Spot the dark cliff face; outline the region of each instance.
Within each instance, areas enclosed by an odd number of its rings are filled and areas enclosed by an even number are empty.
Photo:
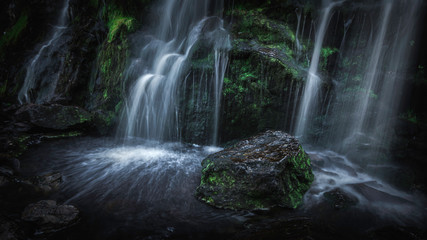
[[[1,2],[1,10],[0,29],[1,33],[0,44],[0,82],[2,85],[2,90],[0,94],[3,97],[8,96],[12,99],[20,86],[15,79],[21,77],[22,73],[20,73],[21,69],[24,65],[30,56],[34,54],[34,50],[46,36],[52,28],[52,22],[55,22],[61,3],[58,1],[18,1],[6,0]]]
[[[273,0],[262,2],[257,1],[225,0],[223,15],[232,38],[229,64],[224,82],[220,133],[222,142],[245,137],[267,129],[281,129],[290,131],[294,125],[293,120],[309,62],[296,54],[295,41],[298,15],[301,14],[301,21],[309,22],[317,18],[320,1],[292,0],[285,1]],[[97,113],[104,122],[111,127],[109,133],[114,132],[113,127],[123,107],[123,100],[130,86],[126,79],[126,69],[134,47],[138,44],[135,32],[153,25],[150,9],[153,1],[148,0],[108,1],[90,0],[92,1],[70,0],[70,20],[58,56],[65,62],[58,71],[58,83],[52,103],[67,105],[76,105]],[[4,103],[12,104],[17,103],[17,95],[25,77],[25,68],[31,58],[49,34],[58,17],[59,10],[62,6],[63,1],[21,0],[6,0],[1,2],[0,29],[3,34],[0,40],[0,96]],[[406,122],[418,125],[426,120],[425,98],[426,80],[425,82],[426,48],[421,42],[426,36],[420,36],[420,41],[415,43],[418,50],[417,67],[408,88],[410,93],[400,112]],[[192,112],[182,117],[183,135],[184,141],[203,143],[207,137],[205,132],[209,131],[211,110]],[[339,62],[334,48],[339,47],[340,39],[332,33],[326,37],[326,45],[330,46],[330,53],[323,57],[322,74],[327,77],[322,88],[326,95],[330,89],[333,81],[327,76]],[[332,17],[331,22],[337,26],[343,26],[350,13],[347,9],[359,3],[353,1]],[[314,34],[309,35],[307,26],[300,40],[304,46],[303,55],[311,55],[314,39]],[[211,59],[198,59],[195,53],[191,71],[197,77],[201,69],[212,63]],[[182,109],[193,108],[184,95],[180,104]],[[337,35],[343,35],[343,27],[336,27],[333,32]],[[207,102],[206,108],[213,107]],[[194,86],[185,86],[190,89]]]

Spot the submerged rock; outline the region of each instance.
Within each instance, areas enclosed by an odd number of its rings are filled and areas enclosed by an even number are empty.
[[[75,207],[71,205],[57,205],[56,201],[52,200],[43,200],[36,203],[30,204],[26,207],[22,215],[22,220],[33,223],[36,227],[39,234],[43,233],[54,232],[60,230],[69,226],[77,221],[78,219],[79,210]]]
[[[358,199],[354,196],[347,193],[338,188],[336,188],[323,194],[327,201],[331,203],[333,207],[334,208],[338,210],[341,209],[345,209],[355,205],[358,203]]]
[[[278,206],[292,208],[297,208],[302,202],[303,196],[310,186],[314,178],[309,157],[304,151],[296,138],[280,131],[266,131],[266,132],[239,142],[232,147],[211,155],[202,161],[202,174],[201,183],[196,192],[196,196],[201,200],[216,207],[230,209],[263,209]]]
[[[49,192],[55,190],[57,190],[62,182],[62,174],[60,173],[50,173],[45,175],[41,176],[32,177],[29,181],[28,179],[29,184],[34,186],[35,188],[44,192]]]

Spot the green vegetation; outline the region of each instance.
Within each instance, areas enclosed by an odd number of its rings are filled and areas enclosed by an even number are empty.
[[[326,69],[328,62],[328,58],[339,51],[337,48],[325,47],[321,49],[321,54],[322,60],[321,65],[322,69]]]
[[[285,202],[289,203],[291,208],[297,208],[302,202],[304,193],[309,189],[311,184],[314,180],[314,176],[311,170],[311,166],[310,159],[301,146],[298,154],[290,159],[288,162],[289,167],[284,168],[293,170],[284,175],[289,179],[284,180],[284,182],[288,183],[286,187],[287,191],[286,198]],[[295,186],[291,185],[291,183],[298,184]]]
[[[418,122],[417,116],[416,115],[413,110],[408,110],[408,111],[402,114],[400,114],[400,118],[404,119],[412,123],[417,124]]]
[[[3,48],[4,48],[12,44],[16,43],[16,42],[25,28],[27,27],[28,21],[28,16],[26,12],[23,12],[16,22],[10,29],[6,30],[5,34],[0,38],[0,54],[3,54]]]
[[[119,32],[120,28],[124,27],[127,31],[127,32],[131,32],[135,30],[136,21],[135,18],[122,16],[116,12],[110,17],[110,19],[107,25],[109,29],[108,35],[107,39],[110,44],[117,36]]]
[[[302,78],[296,79],[295,76],[300,76],[297,70],[276,59],[255,51],[249,54],[234,50],[231,54],[231,60],[229,64],[229,70],[224,79],[223,91],[224,103],[224,112],[225,119],[223,135],[227,140],[249,136],[255,132],[262,131],[269,128],[274,128],[281,127],[287,114],[281,106],[288,101],[286,92],[293,80],[300,81]]]
[[[135,18],[129,14],[121,4],[112,3],[103,6],[103,17],[107,23],[108,31],[107,37],[99,49],[96,62],[98,70],[97,74],[93,75],[89,85],[89,89],[94,106],[93,106],[106,112],[119,113],[122,105],[117,103],[122,102],[123,94],[123,85],[124,80],[123,73],[126,67],[129,56],[129,46],[128,35],[136,29],[138,24]],[[99,120],[110,120],[106,124],[110,126],[113,124],[111,120],[116,118],[104,117]]]

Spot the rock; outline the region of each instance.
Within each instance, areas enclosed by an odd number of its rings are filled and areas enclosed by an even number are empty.
[[[384,191],[377,189],[378,186],[374,185],[373,186],[371,182],[364,182],[366,183],[361,183],[351,184],[347,185],[350,187],[361,196],[365,198],[372,204],[376,203],[385,204],[412,204],[412,202],[402,197],[397,195],[393,195]]]
[[[91,114],[83,109],[75,106],[64,106],[56,104],[46,105],[28,104],[19,109],[16,113],[17,119],[21,121],[28,121],[34,125],[40,127],[48,129],[61,130],[65,130],[82,124],[87,123],[91,120]]]
[[[13,170],[10,169],[6,167],[0,167],[0,174],[6,176],[12,176],[13,174]]]
[[[297,139],[285,133],[278,131],[266,131],[266,132],[239,142],[232,147],[211,155],[202,161],[202,172],[201,183],[196,192],[196,196],[201,200],[213,206],[229,209],[263,209],[278,206],[292,208],[297,208],[302,202],[303,196],[314,179],[309,158],[302,148]]]
[[[46,191],[57,190],[62,181],[62,174],[58,173],[52,173],[48,174],[34,178],[34,183],[43,190]]]
[[[47,175],[33,177],[26,181],[29,184],[33,186],[38,190],[40,190],[44,192],[49,192],[53,190],[57,190],[62,182],[62,174],[58,173],[48,173],[50,174],[45,174]]]
[[[56,201],[52,200],[43,200],[36,203],[30,204],[27,206],[22,214],[22,220],[33,223],[36,227],[38,233],[44,233],[55,232],[64,228],[68,227],[73,224],[77,222],[78,218],[79,210],[75,207],[71,205],[57,205]]]
[[[346,193],[340,189],[337,188],[325,193],[324,192],[324,196],[328,202],[330,202],[335,209],[344,209],[355,205],[358,203],[358,199],[355,197]]]

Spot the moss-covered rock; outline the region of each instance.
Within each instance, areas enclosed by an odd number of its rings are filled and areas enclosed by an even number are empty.
[[[80,127],[84,124],[90,123],[92,116],[89,112],[85,111],[85,110],[75,106],[64,106],[56,104],[50,105],[42,105],[30,104],[23,107],[16,112],[17,118],[22,121],[27,121],[36,126],[41,128],[58,130],[62,130],[71,129],[74,127]]]
[[[303,196],[314,179],[309,158],[302,148],[297,139],[285,133],[278,131],[266,131],[266,132],[239,142],[232,147],[211,155],[202,161],[202,174],[200,186],[197,188],[196,195],[199,199],[215,207],[230,209],[263,209],[278,206],[290,208],[297,208],[302,202]]]
[[[293,26],[283,21],[270,18],[266,9],[262,8],[255,9],[250,7],[239,6],[226,12],[233,20],[230,28],[233,39],[228,70],[225,76],[223,88],[223,105],[221,125],[221,141],[225,142],[235,139],[240,139],[268,129],[282,129],[288,131],[292,128],[292,117],[296,109],[299,93],[302,89],[308,63],[300,55],[309,50],[309,42],[299,41],[303,46],[300,53],[295,52],[296,38]]]

